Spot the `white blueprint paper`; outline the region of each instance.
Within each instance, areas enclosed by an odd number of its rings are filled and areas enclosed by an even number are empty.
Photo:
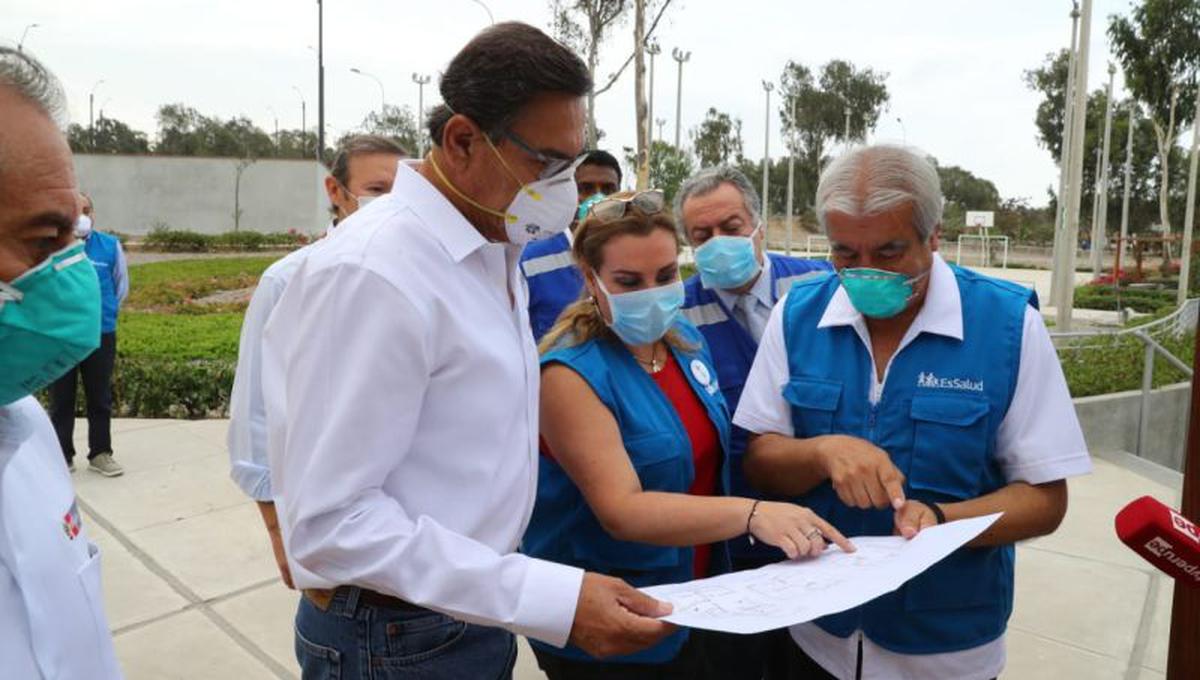
[[[749,634],[791,626],[858,606],[898,588],[980,534],[1001,516],[997,514],[951,522],[925,529],[911,540],[893,536],[851,538],[858,551],[848,554],[832,545],[819,557],[768,565],[758,569],[732,573],[685,583],[647,587],[642,590],[653,597],[670,602],[675,609],[665,620],[682,626],[737,633]]]

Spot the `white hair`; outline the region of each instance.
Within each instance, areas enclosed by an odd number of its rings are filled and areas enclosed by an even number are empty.
[[[61,84],[55,76],[31,55],[5,46],[0,46],[0,87],[9,87],[48,117],[61,129],[65,129],[67,124],[65,96]]]
[[[941,223],[944,200],[936,167],[923,153],[908,147],[882,144],[855,148],[832,161],[822,173],[816,195],[816,212],[824,232],[828,234],[828,213],[835,212],[855,217],[885,214],[905,205],[910,205],[913,212],[913,225],[922,241],[927,241]]]

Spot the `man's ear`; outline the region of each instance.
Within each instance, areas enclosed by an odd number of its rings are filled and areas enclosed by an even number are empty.
[[[485,144],[482,130],[471,119],[459,114],[453,114],[443,127],[442,135],[441,154],[448,166],[455,169],[465,169],[470,163],[473,152],[477,151],[480,144]]]
[[[336,206],[337,202],[338,184],[335,178],[331,175],[327,175],[324,179],[324,187],[330,202]]]
[[[930,250],[936,252],[939,248],[940,238],[943,224],[939,223],[934,227],[929,239],[929,244]]]

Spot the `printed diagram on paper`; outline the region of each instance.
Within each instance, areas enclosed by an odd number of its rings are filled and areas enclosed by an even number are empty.
[[[782,562],[757,569],[683,583],[644,588],[649,595],[672,603],[675,611],[665,619],[679,625],[738,633],[754,633],[801,623],[857,606],[897,588],[978,535],[998,518],[999,514],[950,523],[928,529],[910,541],[897,537],[860,537],[852,539],[857,549],[855,553],[844,553],[833,545],[820,557],[793,562]]]

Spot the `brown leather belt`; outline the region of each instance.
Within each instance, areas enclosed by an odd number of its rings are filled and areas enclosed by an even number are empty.
[[[425,608],[408,602],[398,598],[373,591],[352,586],[341,586],[335,589],[303,589],[303,595],[309,600],[321,611],[327,611],[334,597],[339,593],[353,588],[358,590],[358,602],[378,607],[408,611],[430,611]]]

